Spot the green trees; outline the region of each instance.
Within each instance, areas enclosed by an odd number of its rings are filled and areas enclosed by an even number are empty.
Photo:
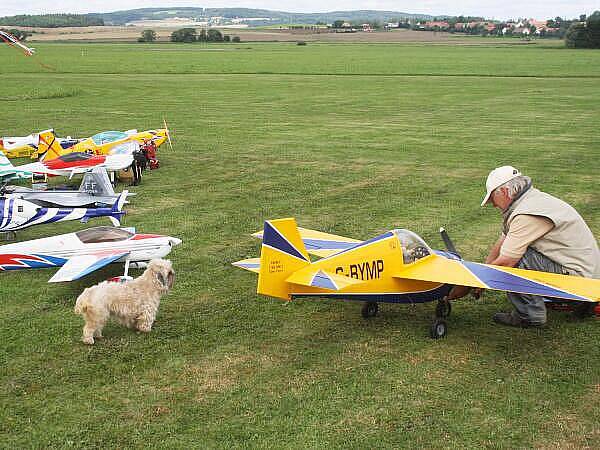
[[[92,14],[45,14],[43,15],[21,15],[6,17],[0,17],[0,25],[24,26],[33,27],[43,27],[47,28],[60,27],[76,27],[99,26],[105,25],[103,19]]]
[[[193,28],[183,28],[173,32],[170,38],[172,42],[231,42],[229,41],[240,42],[239,37],[234,36],[231,40],[230,36],[224,36],[221,31],[211,28],[207,29],[202,29],[198,32]],[[149,32],[153,30],[145,30]]]
[[[568,48],[600,48],[600,11],[596,11],[584,21],[577,22],[573,22],[565,34],[565,43]]]
[[[141,36],[142,37],[138,38],[138,42],[153,42],[156,40],[157,36],[155,31],[150,29],[148,29],[142,31]]]
[[[193,28],[183,28],[173,32],[170,37],[171,42],[184,42],[188,43],[197,41],[196,30]]]
[[[587,18],[587,27],[592,46],[594,48],[600,48],[600,11],[596,11]]]

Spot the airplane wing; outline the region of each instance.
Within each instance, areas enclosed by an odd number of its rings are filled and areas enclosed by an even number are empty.
[[[72,257],[61,267],[49,281],[50,283],[73,281],[78,279],[115,261],[120,258],[129,254],[129,252],[121,251],[104,251],[102,252],[94,253]]]
[[[393,277],[398,278],[435,282],[512,292],[579,301],[600,302],[600,280],[580,277],[507,267],[483,264],[460,260],[453,260],[439,255],[433,254],[423,258],[412,264],[406,266]]]
[[[308,253],[320,257],[327,257],[335,254],[352,247],[362,242],[362,241],[350,238],[327,233],[309,229],[298,227],[298,230]],[[252,236],[262,239],[263,232],[259,230],[259,232],[252,234]]]
[[[286,282],[310,287],[314,287],[337,291],[341,290],[351,285],[364,283],[364,281],[336,274],[316,268],[311,268],[308,265],[307,268],[299,270],[286,279]]]

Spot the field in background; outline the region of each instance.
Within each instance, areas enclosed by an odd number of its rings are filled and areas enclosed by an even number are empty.
[[[160,149],[161,168],[147,175],[128,208],[124,224],[145,232],[167,233],[184,239],[171,255],[178,276],[172,294],[163,301],[153,333],[144,336],[110,324],[105,330],[106,338],[91,348],[80,343],[82,321],[71,309],[82,288],[120,272],[116,266],[75,283],[49,286],[50,270],[1,273],[0,348],[0,433],[5,447],[275,447],[279,448],[482,447],[596,448],[600,446],[600,332],[598,320],[574,321],[567,314],[550,312],[548,327],[538,330],[507,329],[490,323],[492,313],[508,307],[502,294],[486,293],[482,301],[464,300],[455,303],[446,340],[432,341],[426,336],[433,306],[382,305],[379,317],[365,322],[356,303],[300,301],[288,304],[255,295],[255,276],[231,267],[229,262],[258,254],[259,242],[249,237],[268,218],[295,216],[301,226],[366,239],[393,227],[411,228],[437,249],[443,246],[436,229],[445,226],[466,258],[481,261],[499,231],[499,212],[479,207],[489,169],[509,162],[534,178],[535,185],[572,203],[600,237],[600,195],[598,191],[599,53],[538,46],[310,45],[300,47],[290,43],[225,45],[39,44],[35,58],[25,58],[10,48],[0,48],[2,120],[0,135],[21,135],[54,126],[59,135],[86,136],[105,129],[157,128],[166,117],[174,137],[174,150]],[[74,223],[30,229],[19,234],[21,240],[82,228]]]
[[[311,42],[330,42],[359,43],[363,42],[378,43],[406,43],[463,44],[512,45],[538,43],[544,45],[565,46],[563,41],[550,39],[532,40],[525,40],[518,38],[501,38],[493,37],[485,38],[440,32],[418,31],[403,29],[389,31],[345,33],[332,33],[325,30],[314,31],[304,30],[289,30],[283,26],[248,28],[225,27],[219,29],[223,34],[240,37],[242,42],[263,42],[267,41],[286,42],[302,41]],[[174,30],[190,26],[185,24],[172,27],[153,26],[150,24],[146,26],[112,26],[90,27],[35,28],[19,27],[24,30],[35,32],[28,38],[29,42],[68,41],[97,41],[101,42],[122,41],[136,41],[144,29],[152,29],[156,32],[158,41],[169,41],[171,34]]]

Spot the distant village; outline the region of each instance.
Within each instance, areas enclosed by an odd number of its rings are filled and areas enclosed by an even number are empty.
[[[233,18],[216,16],[201,18],[175,17],[159,20],[140,20],[128,22],[126,26],[140,26],[169,27],[178,26],[236,28],[246,28],[256,26],[264,26],[271,23],[271,27],[278,27],[282,29],[344,33],[383,31],[390,31],[396,29],[409,29],[419,31],[427,31],[470,34],[479,35],[555,37],[561,38],[573,20],[564,20],[559,17],[547,20],[538,20],[534,18],[503,21],[495,21],[478,18],[463,18],[462,16],[440,20],[424,20],[408,19],[384,23],[375,21],[362,23],[339,20],[329,24],[317,22],[316,24],[282,24],[280,19],[275,19],[267,17],[253,17]]]

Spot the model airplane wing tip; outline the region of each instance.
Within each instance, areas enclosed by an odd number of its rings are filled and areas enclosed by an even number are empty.
[[[239,268],[257,273],[261,272],[260,271],[260,258],[249,258],[251,259],[247,259],[238,261],[231,263],[234,266]]]

